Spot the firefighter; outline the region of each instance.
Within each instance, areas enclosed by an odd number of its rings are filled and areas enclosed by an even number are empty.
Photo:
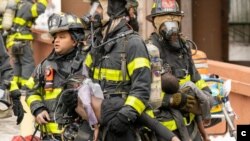
[[[74,112],[74,108],[76,107],[77,99],[74,95],[66,95],[62,96],[61,93],[63,90],[64,84],[71,75],[77,73],[82,74],[82,66],[84,57],[81,49],[82,45],[82,41],[84,38],[84,33],[83,26],[79,18],[71,14],[53,14],[49,17],[48,24],[50,33],[53,37],[53,44],[54,48],[50,55],[43,61],[39,64],[27,82],[26,85],[30,92],[27,94],[26,101],[31,110],[32,113],[35,117],[36,121],[40,126],[42,130],[42,136],[43,140],[55,138],[61,141],[62,139],[60,134],[62,133],[62,127],[63,127],[73,121],[77,116]],[[65,105],[61,106],[57,103],[62,103]]]
[[[4,42],[1,34],[0,36],[0,103],[2,103],[9,109],[4,110],[0,109],[0,118],[6,118],[11,116],[13,114],[10,114],[11,110],[11,104],[9,100],[8,96],[6,92],[7,92],[6,82],[10,81],[10,79],[13,75],[13,70],[10,64],[10,58],[5,47]],[[20,100],[19,103],[20,105]]]
[[[153,44],[158,47],[163,64],[164,72],[169,72],[179,79],[179,84],[181,85],[188,81],[192,81],[199,89],[203,90],[204,93],[209,101],[211,97],[210,91],[207,85],[204,80],[202,80],[200,75],[196,69],[192,60],[191,55],[190,49],[185,39],[182,38],[180,32],[180,23],[183,16],[183,12],[179,10],[178,3],[173,0],[156,0],[153,5],[151,15],[147,16],[147,20],[151,22],[155,28],[155,32],[152,33],[149,40]],[[163,99],[162,110],[155,117],[161,117],[160,121],[168,128],[173,131],[179,136],[181,140],[192,140],[197,141],[202,140],[200,134],[194,121],[194,118],[198,118],[202,123],[200,116],[196,117],[191,113],[187,111],[183,111],[182,109],[190,109],[196,105],[194,105],[196,101],[193,96],[182,93],[177,93],[172,95],[164,94]],[[207,121],[210,119],[204,119]],[[208,136],[205,137],[205,141]]]
[[[7,1],[5,2],[1,1],[0,4],[2,5],[0,11],[0,35],[1,33],[0,38],[0,81],[1,79],[0,83],[1,87],[0,85],[1,88],[5,87],[3,85],[3,81],[6,80],[10,80],[10,78],[11,78],[13,74],[13,70],[10,64],[10,58],[8,53],[6,49],[4,37],[3,36],[5,29],[2,24],[3,18],[4,13],[7,6]],[[6,6],[3,6],[4,5]]]
[[[98,41],[95,40],[95,42],[85,60],[85,64],[88,68],[90,77],[96,82],[99,83],[104,93],[104,97],[115,103],[116,100],[123,99],[125,100],[124,106],[118,111],[116,115],[106,115],[100,118],[103,122],[101,127],[104,133],[102,137],[105,140],[116,140],[125,141],[129,140],[131,141],[136,140],[136,137],[133,124],[139,115],[146,109],[150,91],[151,77],[149,58],[146,47],[144,42],[138,34],[136,34],[128,24],[126,17],[128,14],[126,7],[127,2],[124,0],[113,0],[103,1],[99,0],[103,8],[103,11],[108,11],[102,13],[103,20],[102,38]],[[104,7],[105,3],[106,2],[107,7]],[[107,19],[104,17],[110,17]],[[110,120],[104,120],[106,119],[112,119]]]
[[[137,19],[137,15],[138,1],[136,0],[121,0],[122,3],[126,2],[125,8],[127,14],[126,14],[128,22],[128,23],[133,29],[133,30],[138,32],[139,30],[139,24]],[[109,8],[113,9],[110,7],[107,8],[107,6],[108,0],[85,0],[83,1],[91,4],[91,6],[94,2],[98,2],[100,4],[99,9],[99,10],[97,8],[97,11],[101,10],[104,10],[105,13],[107,13],[107,9]],[[108,17],[102,17],[102,19],[107,19],[108,21]],[[95,21],[98,21],[96,18]],[[110,2],[112,2],[111,0]],[[118,12],[117,14],[119,14]]]
[[[15,12],[11,14],[15,14],[11,28],[8,31],[8,33],[6,41],[6,45],[7,49],[10,49],[11,54],[13,58],[13,66],[14,72],[13,81],[18,85],[20,89],[24,90],[24,85],[30,76],[33,71],[35,67],[33,56],[33,52],[31,46],[31,42],[33,38],[31,31],[31,27],[37,17],[45,11],[47,4],[47,0],[38,0],[34,3],[33,0],[16,0],[16,7],[11,9],[15,10]],[[4,19],[3,17],[3,21],[4,23]],[[12,89],[9,91],[13,91]]]
[[[11,23],[7,21],[11,21],[11,17],[12,16],[8,17],[5,16],[9,14],[8,12],[13,12],[10,6],[13,1],[5,1],[7,3],[4,3],[4,1],[1,1],[2,3],[1,2],[0,18],[0,66],[0,89],[3,90],[4,94],[8,94],[8,89],[11,89],[10,96],[12,102],[7,98],[9,96],[6,96],[4,97],[8,99],[3,99],[3,102],[6,103],[9,108],[13,107],[12,108],[15,116],[17,116],[17,121],[16,119],[17,124],[20,124],[23,119],[24,115],[24,111],[20,99],[21,94],[16,83],[13,80],[12,82],[13,73],[13,69],[10,63],[10,57],[6,49],[6,45],[5,47],[6,41],[6,30],[9,29],[9,28],[12,23]],[[8,11],[7,13],[4,12]],[[10,20],[7,19],[10,18]],[[12,103],[12,107],[11,104]]]
[[[11,68],[10,62],[10,58],[4,44],[4,41],[1,34],[0,37],[0,89],[3,89],[4,86],[3,85],[4,80],[8,80],[12,77],[13,73],[12,66]]]
[[[122,108],[124,103],[124,99],[119,99],[115,101],[110,99],[104,99],[104,97],[101,89],[99,84],[95,83],[93,83],[91,79],[88,78],[84,75],[77,75],[77,74],[72,76],[69,80],[66,85],[67,89],[63,92],[66,93],[72,93],[77,92],[78,99],[78,103],[76,111],[84,119],[88,120],[90,126],[92,126],[94,130],[95,134],[93,141],[95,141],[99,138],[97,138],[99,130],[100,124],[102,124],[100,117],[101,117],[105,115],[114,115]],[[136,122],[137,124],[141,124],[144,126],[148,127],[152,131],[161,136],[166,140],[173,141],[179,141],[179,139],[170,131],[166,128],[157,120],[156,119],[152,118],[144,112],[143,112],[141,116],[139,116],[137,121]],[[73,129],[75,126],[67,127]],[[112,118],[112,116],[109,116],[109,118]],[[110,120],[111,119],[106,119],[106,120]]]
[[[9,90],[12,97],[12,99],[20,99],[20,97],[23,93],[25,96],[25,89],[24,85],[30,76],[33,71],[35,66],[33,56],[33,52],[31,46],[31,42],[33,39],[31,32],[31,27],[33,23],[38,16],[45,11],[47,4],[47,0],[8,0],[5,10],[3,14],[2,27],[4,30],[4,36],[6,44],[6,48],[9,50],[13,64],[13,76],[11,81],[11,85]],[[21,97],[22,103],[27,112],[24,117],[20,127],[21,135],[26,136],[32,134],[34,129],[32,126],[27,127],[27,124],[31,126],[33,121],[31,115],[27,106],[24,102],[24,97]]]

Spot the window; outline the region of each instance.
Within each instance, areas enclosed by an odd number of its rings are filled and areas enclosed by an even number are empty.
[[[229,61],[250,61],[250,56],[248,55],[250,51],[250,1],[248,0],[230,0],[230,4],[229,23]]]

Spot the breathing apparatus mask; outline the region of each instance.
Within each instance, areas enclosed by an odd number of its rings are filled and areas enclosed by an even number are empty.
[[[164,19],[165,16],[161,17],[156,17],[154,21],[156,29],[162,40],[164,40],[169,44],[171,48],[169,49],[175,50],[179,50],[181,48],[180,37],[179,35],[180,31],[179,23],[180,21],[179,17],[171,17],[171,19],[165,20]],[[173,19],[176,18],[178,19]]]
[[[106,0],[101,0],[97,1],[92,1],[90,2],[91,6],[91,8],[88,14],[83,16],[81,19],[81,20],[85,27],[85,29],[88,29],[88,31],[91,27],[91,23],[93,23],[93,28],[96,29],[103,26],[108,22],[110,18],[108,14],[107,15],[107,11],[108,1]]]
[[[179,27],[178,22],[174,21],[168,21],[163,23],[162,23],[161,27],[160,25],[159,34],[166,40],[170,40],[172,35],[175,35],[179,33]]]

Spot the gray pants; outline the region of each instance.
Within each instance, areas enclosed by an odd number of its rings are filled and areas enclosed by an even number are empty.
[[[35,67],[35,65],[33,56],[33,52],[31,46],[31,42],[29,41],[19,41],[19,43],[14,45],[12,48],[12,55],[14,59],[14,76],[20,77],[25,80],[27,80],[29,78],[33,71]]]
[[[10,80],[13,74],[13,72],[12,68],[10,64],[10,58],[6,49],[5,46],[2,36],[1,34],[0,37],[0,87],[2,87],[2,84],[3,80]]]
[[[193,82],[189,81],[180,86],[180,89],[190,86],[188,87],[191,87],[192,91],[194,92],[195,96],[197,99],[199,103],[201,108],[202,114],[201,114],[203,119],[210,119],[211,117],[210,111],[212,107],[212,103],[213,103],[211,94],[208,93],[199,89]]]

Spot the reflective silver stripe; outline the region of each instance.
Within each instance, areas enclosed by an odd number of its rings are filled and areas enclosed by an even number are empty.
[[[204,63],[198,63],[200,64],[195,64],[195,67],[198,68],[208,68],[208,64]]]

